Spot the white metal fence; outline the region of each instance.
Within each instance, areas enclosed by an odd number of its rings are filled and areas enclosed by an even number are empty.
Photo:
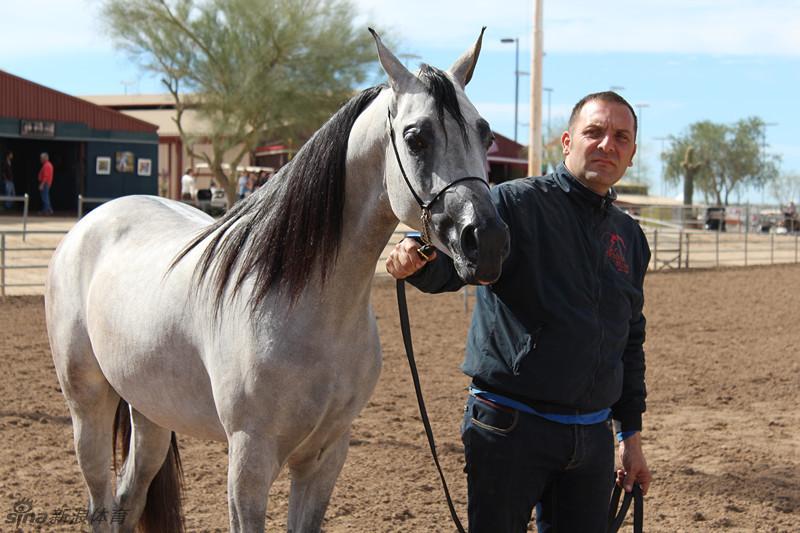
[[[697,268],[708,268],[795,263],[800,262],[800,233],[771,233],[727,232],[644,227],[651,250],[650,270],[663,270]],[[41,292],[40,288],[44,286],[45,272],[53,252],[66,230],[39,230],[33,231],[7,230],[0,232],[0,295]],[[398,228],[382,253],[376,267],[376,274],[380,276],[386,275],[384,263],[393,246],[402,239],[405,233],[404,228]]]

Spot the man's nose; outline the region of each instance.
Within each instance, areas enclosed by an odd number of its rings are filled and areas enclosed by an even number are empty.
[[[610,135],[605,135],[601,141],[598,146],[601,150],[607,153],[615,151],[616,148],[613,139]]]

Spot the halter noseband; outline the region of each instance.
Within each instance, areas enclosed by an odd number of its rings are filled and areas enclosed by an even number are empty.
[[[430,207],[449,189],[459,183],[466,181],[475,180],[480,182],[489,187],[488,182],[478,176],[468,176],[457,179],[449,183],[434,195],[432,199],[425,203],[415,191],[405,171],[401,161],[396,143],[394,130],[392,124],[391,110],[387,109],[391,141],[395,156],[403,177],[409,189],[421,210],[422,233],[421,238],[424,244],[428,245],[432,244],[429,228],[431,220]]]

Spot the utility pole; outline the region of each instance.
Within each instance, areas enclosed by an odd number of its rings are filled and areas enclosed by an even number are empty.
[[[542,171],[542,136],[541,125],[542,121],[541,104],[542,89],[543,19],[543,0],[533,0],[533,10],[534,14],[531,61],[531,108],[529,134],[528,171],[529,176],[539,176]]]

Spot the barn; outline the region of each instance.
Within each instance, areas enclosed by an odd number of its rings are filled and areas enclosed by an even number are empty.
[[[37,178],[40,165],[40,153],[47,152],[54,167],[54,178],[51,193],[53,208],[58,212],[66,214],[77,211],[77,196],[100,198],[112,198],[132,194],[158,194],[158,143],[157,126],[40,85],[0,70],[0,151],[4,162],[9,151],[13,154],[12,164],[13,176],[17,195],[29,194],[31,198],[31,210],[38,210],[40,206]]]

